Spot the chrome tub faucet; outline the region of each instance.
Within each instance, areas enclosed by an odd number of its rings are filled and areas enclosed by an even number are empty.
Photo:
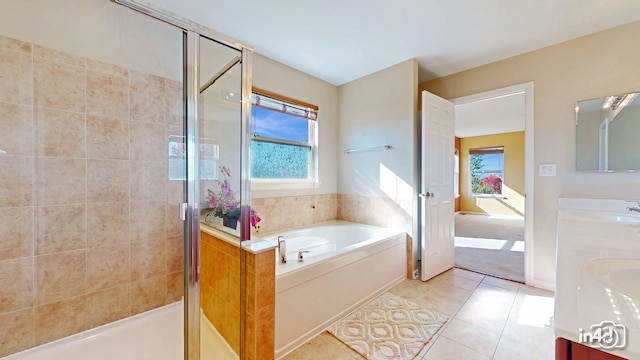
[[[287,263],[286,248],[286,243],[284,237],[285,236],[278,236],[278,250],[280,259],[280,263],[283,264]]]
[[[306,253],[309,253],[310,251],[301,250],[299,251],[298,252],[298,262],[304,262],[304,255],[302,254]]]
[[[640,213],[640,200],[630,200],[627,202],[636,202],[637,206],[632,206],[626,207],[626,211],[629,212],[636,212]]]

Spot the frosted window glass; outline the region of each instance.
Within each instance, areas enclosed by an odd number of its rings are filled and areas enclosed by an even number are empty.
[[[168,146],[169,151],[168,168],[168,174],[169,180],[177,180],[184,181],[186,178],[186,144],[183,142],[169,141]],[[218,151],[219,153],[218,145],[212,144],[200,144],[201,149],[199,167],[199,171],[200,179],[205,180],[213,180],[217,179],[218,168],[217,170]],[[181,136],[171,135],[170,138],[182,138]]]
[[[306,146],[300,146],[284,144],[256,141],[252,141],[251,148],[251,176],[255,179],[305,179],[309,178],[309,168],[310,148]]]

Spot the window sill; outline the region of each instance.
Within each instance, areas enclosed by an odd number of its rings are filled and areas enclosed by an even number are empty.
[[[251,179],[251,187],[252,191],[257,190],[280,190],[303,189],[307,189],[318,188],[320,183],[310,179],[295,180],[285,179]]]
[[[494,194],[496,195],[490,194],[469,194],[469,197],[473,198],[477,198],[496,199],[506,199],[506,196],[502,195],[500,195]]]

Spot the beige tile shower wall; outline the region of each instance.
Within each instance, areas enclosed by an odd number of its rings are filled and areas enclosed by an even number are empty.
[[[260,228],[252,230],[254,234],[268,233],[281,230],[311,225],[313,224],[337,219],[337,215],[338,203],[336,194],[321,194],[317,195],[280,197],[252,199],[252,206],[258,213],[263,220],[258,224]]]
[[[182,198],[182,182],[167,180],[167,139],[170,134],[182,135],[182,95],[181,84],[162,78],[75,56],[0,36],[0,151],[0,238],[0,357],[100,325],[179,300],[182,295],[182,223],[176,219],[173,205]]]

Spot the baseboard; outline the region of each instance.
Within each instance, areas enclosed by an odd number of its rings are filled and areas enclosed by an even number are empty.
[[[555,292],[555,283],[553,282],[543,281],[541,280],[531,279],[525,282],[526,285],[550,291]]]
[[[525,216],[506,214],[492,214],[481,212],[480,212],[459,211],[455,214],[462,215],[469,215],[486,216],[490,216],[502,218],[507,219],[523,219],[524,217]]]

